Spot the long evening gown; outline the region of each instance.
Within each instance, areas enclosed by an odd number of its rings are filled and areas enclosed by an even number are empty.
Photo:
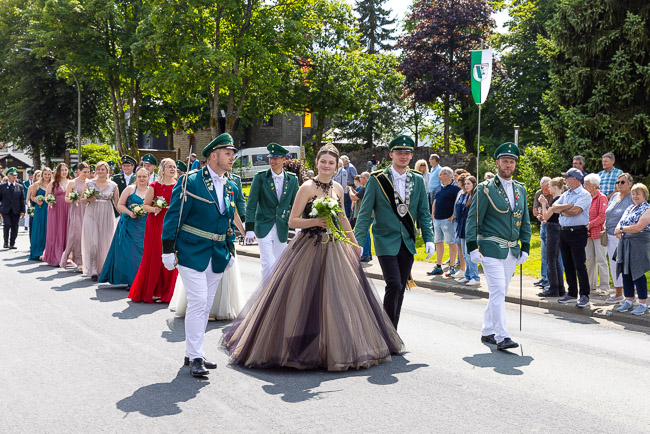
[[[233,320],[241,311],[244,304],[244,297],[241,285],[241,275],[237,259],[238,258],[234,258],[234,265],[225,271],[217,289],[212,307],[208,316],[217,320]],[[185,316],[187,305],[187,298],[184,286],[181,284],[176,288],[174,296],[176,303],[172,302],[171,304],[175,305],[175,316],[180,318]]]
[[[114,285],[124,284],[131,285],[137,273],[143,253],[146,221],[147,220],[146,213],[143,217],[132,218],[127,214],[121,214],[113,239],[99,278],[99,282],[107,282]],[[126,205],[127,208],[134,204],[143,204],[144,200],[134,192],[127,198]]]
[[[66,248],[62,255],[60,262],[60,267],[65,268],[71,252],[73,256],[73,261],[77,267],[82,266],[82,254],[81,241],[83,220],[87,204],[80,200],[70,205]],[[85,191],[87,182],[75,178],[73,191],[78,191],[81,195]]]
[[[160,302],[169,303],[172,298],[178,273],[176,269],[169,271],[162,264],[162,232],[164,217],[168,209],[163,209],[157,215],[153,213],[148,213],[145,229],[144,250],[142,259],[136,276],[131,287],[128,297],[133,301],[150,303],[154,302],[154,297],[158,298]],[[150,186],[154,189],[154,197],[163,196],[169,205],[171,199],[171,195],[174,185],[164,185],[155,180]]]
[[[230,355],[230,362],[248,367],[291,367],[301,369],[325,368],[331,371],[342,371],[351,368],[369,367],[390,360],[391,354],[402,352],[403,343],[385,312],[376,292],[371,286],[351,246],[342,242],[328,241],[324,228],[315,227],[302,230],[291,242],[276,264],[271,276],[263,281],[237,318],[224,332],[221,343]],[[303,218],[308,218],[311,207],[311,200],[303,212]]]
[[[34,210],[34,215],[31,222],[30,241],[31,243],[29,260],[40,260],[40,258],[43,254],[46,243],[47,225],[48,207],[46,202],[39,206],[36,202],[33,202]],[[36,194],[36,196],[40,195],[45,196],[45,190],[39,188]]]
[[[112,200],[117,185],[114,181],[109,181],[106,187],[102,191],[94,181],[88,181],[87,188],[96,188],[100,193],[96,196],[97,200],[89,202],[85,212],[82,231],[82,242],[83,274],[90,276],[98,276],[102,269],[107,254],[110,247],[115,229],[115,219],[113,211]]]
[[[50,266],[58,267],[60,263],[62,255],[66,245],[68,224],[68,217],[70,204],[65,202],[65,191],[59,186],[54,188],[53,194],[56,196],[56,202],[48,209],[47,230],[45,250],[43,254],[43,261],[47,262]],[[43,206],[48,206],[44,201]]]

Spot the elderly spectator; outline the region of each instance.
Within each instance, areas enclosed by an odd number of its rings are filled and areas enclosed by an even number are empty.
[[[547,271],[549,286],[537,295],[542,297],[563,297],[565,293],[562,264],[560,258],[560,247],[561,227],[559,223],[559,215],[552,211],[552,207],[559,199],[563,192],[564,184],[564,178],[558,177],[551,180],[549,184],[549,191],[552,198],[549,202],[546,195],[540,195],[539,200],[541,207],[541,213],[546,229],[546,249]]]
[[[343,165],[343,161],[342,158],[339,158],[339,168],[337,172],[332,179],[334,180],[332,181],[338,182],[343,188],[343,189],[347,191],[348,181],[348,172],[344,169]]]
[[[645,185],[638,183],[631,188],[632,204],[627,208],[617,226],[614,232],[620,241],[617,249],[616,268],[617,274],[622,275],[625,300],[617,310],[619,312],[631,311],[633,315],[641,315],[648,312],[647,299],[647,281],[644,273],[650,270],[650,205],[648,201],[649,192]],[[639,301],[638,306],[633,310],[635,286]]]
[[[454,228],[452,220],[454,209],[455,200],[460,188],[453,180],[453,172],[451,168],[447,167],[442,167],[439,175],[441,186],[440,190],[436,193],[432,208],[433,222],[435,233],[436,255],[437,262],[435,268],[431,271],[427,272],[428,275],[443,275],[442,260],[444,252],[444,243],[447,243],[449,250],[450,263],[455,264],[456,258],[456,246],[454,243],[455,237]],[[453,275],[455,270],[452,264],[448,271],[448,275]]]
[[[454,233],[455,235],[454,242],[458,258],[455,266],[459,266],[454,275],[447,273],[445,276],[457,279],[464,277],[466,269],[466,262],[462,250],[460,233],[458,229],[459,221],[459,215],[462,211],[462,207],[465,203],[464,200],[466,195],[465,188],[465,178],[471,174],[462,169],[455,170],[454,182],[461,188],[457,195],[454,205],[454,212],[452,220],[454,224]]]
[[[608,202],[607,198],[599,191],[600,177],[596,174],[589,174],[584,179],[584,187],[590,194],[592,198],[592,202],[589,211],[589,222],[587,226],[589,233],[586,249],[586,262],[590,285],[590,290],[595,291],[600,295],[609,295],[609,275],[607,267],[607,247],[601,243],[600,237],[604,227]]]
[[[419,159],[415,164],[415,171],[421,173],[424,179],[425,185],[427,188],[427,192],[428,190],[428,186],[430,174],[427,162],[423,159]]]
[[[560,249],[562,256],[569,293],[557,301],[566,304],[577,300],[576,307],[584,308],[590,305],[589,297],[590,291],[588,273],[585,265],[586,257],[586,247],[588,234],[587,227],[589,220],[589,210],[592,200],[591,195],[581,186],[582,174],[578,169],[572,168],[563,174],[569,190],[561,195],[559,200],[551,207],[552,211],[559,214],[559,222],[561,227],[560,242]],[[579,282],[580,300],[577,299]]]
[[[585,158],[582,156],[578,155],[573,157],[573,167],[576,168],[582,172],[583,176],[584,177],[585,177],[589,174],[584,170],[585,162]]]
[[[465,283],[469,286],[476,286],[480,285],[480,279],[478,271],[478,265],[471,261],[470,256],[466,246],[465,227],[474,190],[477,185],[477,181],[475,177],[468,175],[464,177],[464,193],[462,199],[457,203],[456,214],[458,222],[456,235],[461,241],[461,251],[465,261],[465,271],[463,277],[456,279],[459,283]],[[458,208],[460,204],[460,209]]]
[[[355,190],[349,189],[350,199],[354,202],[354,216],[352,220],[355,222],[360,210],[362,201],[365,191],[365,186],[368,181],[370,176],[369,172],[364,172],[355,177]],[[365,242],[360,259],[361,262],[370,262],[372,258],[371,249],[371,238],[368,230],[368,235]]]
[[[598,173],[601,179],[600,188],[601,192],[609,199],[615,191],[615,183],[619,176],[624,173],[621,170],[614,167],[615,157],[613,153],[609,152],[602,156],[602,166],[604,170]]]
[[[432,205],[435,198],[436,193],[440,190],[441,186],[440,181],[440,175],[441,167],[439,163],[440,158],[438,154],[431,154],[429,158],[430,172],[428,188],[428,193],[430,205]]]
[[[535,192],[533,207],[533,216],[537,218],[540,223],[540,235],[541,257],[541,279],[533,284],[544,288],[549,286],[548,273],[548,266],[546,256],[546,226],[543,218],[541,214],[541,205],[539,201],[540,196],[544,195],[544,196],[549,204],[551,202],[553,197],[550,192],[550,184],[551,178],[544,175],[541,179],[539,184],[541,188]]]
[[[357,171],[354,165],[350,161],[349,157],[344,154],[341,158],[343,165],[344,170],[347,172],[347,185],[342,185],[344,189],[344,202],[345,212],[348,219],[352,217],[352,203],[351,199],[349,195],[349,189],[346,187],[350,187],[354,188],[354,177],[358,175]]]
[[[608,240],[607,248],[608,252],[610,267],[610,273],[615,289],[615,294],[607,299],[606,302],[611,303],[616,303],[624,300],[623,291],[623,284],[622,277],[616,273],[616,265],[615,254],[619,241],[615,234],[615,229],[623,214],[628,207],[633,204],[631,193],[631,189],[633,182],[632,176],[627,173],[620,175],[616,183],[616,191],[609,201],[606,213],[606,228]]]
[[[490,179],[494,178],[495,174],[489,171],[484,174],[484,181],[490,180]]]

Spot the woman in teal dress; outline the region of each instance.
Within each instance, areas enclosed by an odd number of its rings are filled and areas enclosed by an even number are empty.
[[[146,220],[146,214],[137,218],[130,207],[135,204],[142,205],[148,188],[149,174],[146,169],[142,168],[136,174],[136,183],[125,188],[119,199],[118,206],[121,215],[108,253],[99,278],[98,282],[107,282],[113,285],[131,285],[137,273],[143,253],[144,239]]]
[[[41,179],[30,187],[30,200],[33,204],[34,208],[34,216],[31,223],[30,242],[31,243],[30,250],[29,260],[42,260],[42,256],[45,248],[47,227],[47,214],[48,206],[42,201],[36,201],[35,198],[39,196],[45,197],[46,190],[52,179],[52,170],[47,167],[42,170]]]

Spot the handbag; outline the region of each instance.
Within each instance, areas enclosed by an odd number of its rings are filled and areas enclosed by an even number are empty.
[[[608,238],[606,230],[604,230],[600,232],[600,242],[601,246],[607,247],[608,243]]]

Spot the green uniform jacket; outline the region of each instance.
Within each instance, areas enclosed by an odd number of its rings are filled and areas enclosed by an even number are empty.
[[[279,242],[287,242],[289,228],[288,223],[290,213],[299,187],[296,175],[285,170],[282,195],[280,201],[278,201],[271,169],[266,171],[258,172],[253,179],[246,208],[246,221],[245,225],[247,231],[253,230],[257,238],[262,238],[269,234],[272,227],[276,224]]]
[[[509,250],[512,251],[513,256],[518,257],[521,250],[529,254],[531,233],[530,219],[527,206],[527,193],[523,184],[516,181],[513,182],[513,190],[515,197],[515,207],[512,211],[507,195],[497,176],[478,185],[472,199],[465,230],[467,248],[469,252],[478,248],[482,255],[499,259],[506,259]],[[481,238],[490,237],[496,237],[509,242],[515,243],[513,247],[501,245],[495,240],[479,239],[478,234]]]
[[[218,199],[215,189],[217,185],[213,183],[209,173],[207,167],[200,171],[193,171],[181,177],[177,182],[173,190],[171,200],[163,222],[162,241],[163,253],[177,253],[178,264],[197,271],[204,271],[212,259],[212,272],[219,273],[224,271],[234,251],[234,227],[235,203],[241,193],[232,181],[228,181],[224,188],[224,196],[225,209],[223,215],[219,210]],[[179,229],[174,248],[174,242],[177,228],[184,225],[206,232],[219,235],[226,235],[226,240],[220,241],[205,238],[187,230]],[[183,179],[187,175],[187,193],[181,216],[181,196]]]
[[[121,195],[125,188],[129,185],[131,185],[135,183],[136,178],[135,173],[131,174],[130,182],[127,186],[126,181],[123,172],[118,173],[112,176],[112,181],[116,183],[118,187],[119,193]]]
[[[231,172],[226,174],[232,182],[234,182],[240,193],[236,202],[236,208],[242,221],[245,222],[246,212],[246,200],[244,197],[241,179],[239,176]]]
[[[367,183],[354,231],[356,239],[361,247],[365,244],[371,222],[373,226],[373,235],[376,256],[394,256],[398,254],[402,241],[413,255],[417,253],[415,241],[403,225],[383,191],[376,177],[383,173],[387,175],[392,183],[392,177],[390,168],[373,172]],[[434,241],[432,226],[432,221],[426,189],[424,180],[420,173],[411,170],[413,187],[410,196],[409,211],[415,223],[419,223],[424,241],[429,243]],[[374,221],[371,219],[374,210]]]

